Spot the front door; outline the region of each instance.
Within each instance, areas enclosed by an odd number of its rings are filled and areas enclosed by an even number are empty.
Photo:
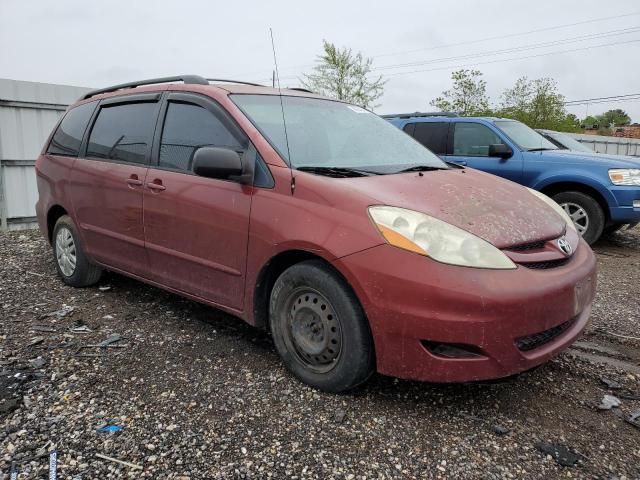
[[[232,181],[200,177],[193,174],[192,162],[195,151],[202,146],[226,147],[241,152],[246,152],[249,140],[220,107],[211,100],[195,94],[173,93],[168,96],[161,113],[161,133],[154,149],[153,164],[149,169],[144,191],[144,208],[145,240],[153,279],[168,286],[230,308],[242,309],[250,213],[253,187]]]
[[[124,97],[101,102],[86,145],[83,149],[86,153],[76,160],[70,183],[72,201],[76,217],[88,255],[101,263],[144,277],[148,266],[145,252],[143,222],[143,187],[147,173],[154,128],[159,108],[158,95],[135,95],[138,101],[134,102],[128,97],[127,103],[122,103]]]
[[[453,140],[446,160],[488,172],[516,182],[521,182],[523,165],[520,153],[515,150],[512,157],[507,159],[489,156],[489,146],[493,144],[504,144],[503,139],[489,127],[480,123],[459,121],[453,123]]]

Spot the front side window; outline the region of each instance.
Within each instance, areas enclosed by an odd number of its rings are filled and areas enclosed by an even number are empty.
[[[494,132],[484,125],[477,123],[455,123],[454,130],[453,155],[466,156],[489,156],[489,146],[495,144],[502,144],[503,142]]]
[[[184,103],[170,102],[167,109],[160,147],[159,162],[160,167],[182,170],[191,170],[194,152],[199,148],[206,146],[226,147],[235,150],[243,150],[242,141],[235,137],[229,130],[213,113],[198,105]]]
[[[89,139],[86,156],[94,158],[107,159],[139,164],[146,164],[148,151],[152,140],[156,117],[157,102],[120,104],[102,107],[93,126]]]
[[[509,138],[521,148],[526,151],[547,150],[554,150],[558,148],[555,145],[537,132],[521,122],[510,120],[495,121],[496,127],[503,131]]]
[[[69,156],[77,156],[79,152],[85,130],[96,105],[95,101],[78,106],[68,111],[54,134],[47,150],[49,154]]]
[[[449,124],[444,122],[419,122],[415,124],[413,134],[414,138],[432,152],[436,154],[442,155],[446,154],[447,139],[447,135]]]
[[[402,131],[385,120],[362,108],[337,101],[305,97],[268,95],[236,94],[230,97],[278,152],[282,158],[295,168],[355,168],[378,173],[396,173],[408,167],[418,165],[444,169],[449,168],[439,158]]]

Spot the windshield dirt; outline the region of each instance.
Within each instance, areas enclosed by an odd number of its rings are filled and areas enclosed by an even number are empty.
[[[447,165],[434,154],[400,130],[376,115],[360,107],[330,100],[290,96],[234,94],[231,98],[285,160],[295,168],[301,168],[316,172],[336,168],[358,169],[362,172],[393,173],[418,165],[440,169],[448,169]],[[286,134],[283,126],[286,121]]]

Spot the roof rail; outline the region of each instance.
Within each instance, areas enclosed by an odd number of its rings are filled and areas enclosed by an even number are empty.
[[[232,83],[248,85],[253,86],[263,87],[265,86],[260,84],[244,81],[232,80],[224,79],[220,79],[208,78],[207,81],[211,82],[215,82]]]
[[[122,89],[140,87],[138,86],[150,85],[173,82],[181,81],[187,84],[209,85],[208,81],[203,77],[196,75],[180,75],[182,76],[164,77],[158,78],[124,83],[90,91],[83,96],[82,99],[86,99],[99,94],[111,92]]]
[[[305,88],[297,87],[288,87],[287,90],[291,90],[303,92],[308,93],[315,93],[310,90]]]
[[[459,117],[459,114],[455,112],[413,112],[415,113],[410,113],[392,114],[382,115],[382,118],[401,118],[424,117]]]

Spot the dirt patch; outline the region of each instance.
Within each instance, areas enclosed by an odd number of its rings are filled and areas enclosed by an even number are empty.
[[[628,370],[575,357],[571,352],[579,351],[638,365],[640,341],[610,335],[640,337],[640,229],[620,233],[595,246],[599,268],[599,285],[591,324],[583,340],[588,347],[574,349],[538,369],[505,382],[492,384],[436,385],[375,376],[365,387],[346,395],[323,394],[298,383],[281,365],[269,337],[228,315],[118,275],[107,274],[97,287],[77,290],[66,286],[56,277],[49,248],[36,231],[0,234],[0,479],[8,478],[12,463],[21,472],[19,479],[47,477],[50,450],[57,452],[59,478],[191,478],[575,478],[640,478],[640,430],[623,420],[631,412],[640,409],[640,377]],[[622,405],[603,412],[597,408],[604,394],[621,395]],[[101,343],[117,334],[123,338],[104,347],[80,348]],[[611,390],[602,380],[603,376],[620,386]],[[98,432],[103,426],[112,426],[113,433]],[[5,401],[16,402],[3,413]],[[133,467],[103,457],[129,462]]]

